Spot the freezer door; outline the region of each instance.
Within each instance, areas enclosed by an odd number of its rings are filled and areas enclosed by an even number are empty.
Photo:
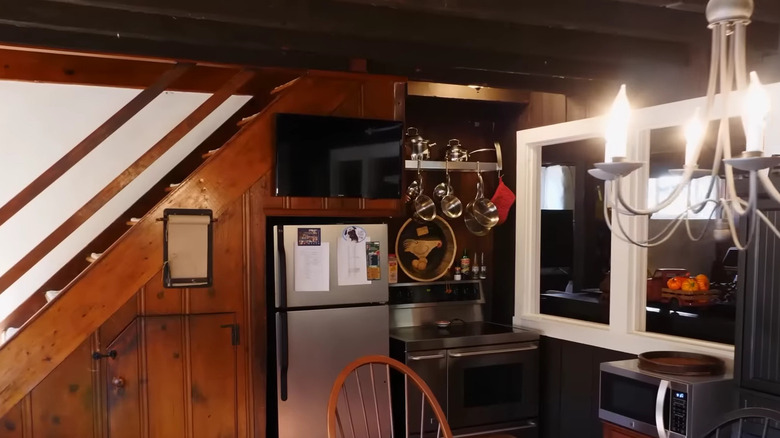
[[[308,225],[275,227],[274,234],[276,308],[287,308],[369,303],[384,303],[388,301],[387,256],[390,251],[388,241],[386,224],[350,224],[348,225]],[[295,252],[298,245],[298,229],[320,228],[321,243],[328,243],[329,284],[323,287],[327,291],[297,291],[295,277]],[[339,285],[339,262],[344,266],[350,263],[366,262],[365,242],[379,242],[379,252],[380,279],[359,285]],[[349,227],[358,227],[366,233],[359,232],[361,241],[350,247],[344,236]],[[348,245],[343,250],[342,255],[349,254],[353,256],[350,261],[339,256],[339,245]],[[280,234],[284,246],[279,246]],[[281,295],[286,292],[285,300]],[[305,269],[306,265],[298,268]]]
[[[277,389],[279,438],[323,437],[326,433],[326,417],[328,398],[333,383],[341,370],[348,364],[361,356],[376,354],[387,355],[389,350],[389,310],[387,306],[362,307],[308,310],[277,313]],[[282,336],[285,332],[287,336],[286,350]],[[389,417],[382,422],[389,425]],[[288,357],[283,357],[285,351]]]

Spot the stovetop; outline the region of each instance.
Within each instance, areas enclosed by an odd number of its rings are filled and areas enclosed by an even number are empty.
[[[455,348],[521,342],[535,341],[539,339],[539,334],[528,330],[486,322],[472,322],[462,323],[454,322],[447,328],[440,328],[435,325],[431,325],[395,328],[390,330],[391,340],[404,343],[405,351],[415,351],[436,349]]]

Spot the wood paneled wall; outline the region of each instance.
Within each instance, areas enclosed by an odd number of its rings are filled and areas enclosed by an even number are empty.
[[[223,210],[214,226],[214,280],[212,288],[168,289],[162,287],[161,273],[157,273],[124,305],[0,420],[0,438],[76,437],[80,438],[117,437],[265,437],[266,326],[265,291],[265,212],[269,187],[267,175],[257,175],[258,182]],[[339,79],[355,82],[355,89],[326,113],[347,116],[377,118],[403,118],[403,105],[398,104],[398,78],[345,74]],[[366,215],[374,204],[358,201],[359,209],[306,210],[307,215]],[[274,215],[301,215],[289,202],[274,206]],[[397,204],[376,206],[378,211],[397,210]],[[92,353],[110,354],[114,350],[117,356],[93,359]],[[93,293],[112,294],[112,290],[100,290]]]

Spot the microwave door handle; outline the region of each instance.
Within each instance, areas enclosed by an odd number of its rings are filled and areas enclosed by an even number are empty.
[[[664,411],[663,413],[665,399],[667,395],[670,383],[668,380],[661,380],[658,390],[656,400],[656,404],[655,417],[657,430],[659,438],[669,438],[664,422]]]

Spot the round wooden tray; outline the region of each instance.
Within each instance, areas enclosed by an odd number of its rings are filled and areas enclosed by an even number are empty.
[[[449,224],[438,216],[431,222],[422,222],[409,219],[403,224],[396,238],[395,250],[399,266],[403,272],[413,280],[423,282],[436,280],[445,275],[453,264],[457,249],[456,239],[453,231]]]
[[[725,369],[725,365],[724,361],[716,357],[695,353],[671,351],[653,351],[643,353],[638,356],[639,364],[639,368],[644,370],[666,374],[693,376],[719,375],[724,373]]]

